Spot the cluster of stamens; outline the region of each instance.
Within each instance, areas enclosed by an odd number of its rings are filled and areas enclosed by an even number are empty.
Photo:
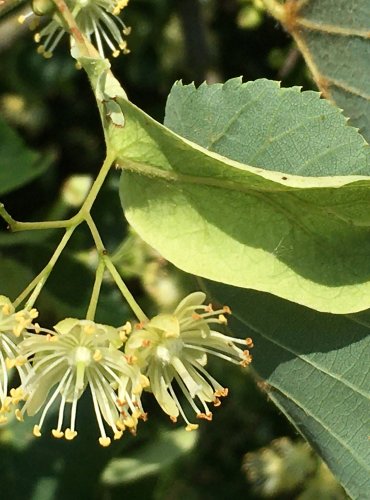
[[[0,423],[5,423],[9,412],[15,407],[15,417],[22,422],[26,416],[41,415],[33,430],[35,437],[41,437],[44,426],[49,426],[51,408],[57,407],[56,425],[50,430],[55,438],[64,438],[69,441],[77,436],[77,412],[80,398],[87,390],[90,394],[100,435],[99,442],[103,447],[111,444],[111,437],[106,433],[109,428],[113,439],[120,439],[126,429],[135,435],[139,420],[146,420],[147,416],[142,405],[141,398],[144,390],[151,391],[161,407],[175,423],[180,415],[186,423],[186,430],[194,430],[199,426],[189,421],[178,394],[186,400],[198,419],[213,420],[209,405],[219,406],[228,392],[206,369],[209,355],[243,366],[248,366],[252,359],[249,350],[253,345],[251,338],[243,340],[231,337],[213,329],[215,325],[227,325],[226,315],[232,313],[227,306],[214,310],[211,305],[204,305],[205,293],[196,292],[183,299],[172,314],[161,314],[144,323],[139,323],[133,330],[129,322],[120,328],[116,328],[91,321],[68,318],[60,322],[51,331],[34,322],[39,313],[34,309],[16,311],[8,298],[0,296]],[[20,386],[8,390],[8,372],[15,368],[20,376]],[[242,349],[236,345],[244,345],[247,349]]]
[[[89,41],[95,45],[101,57],[105,58],[104,44],[110,49],[113,57],[117,57],[120,53],[127,54],[129,50],[125,39],[131,31],[119,17],[120,12],[128,5],[128,0],[66,0],[66,4],[70,10],[79,30]],[[26,15],[19,18],[19,22],[23,23],[29,21],[31,29],[35,29],[39,24],[37,16],[51,15],[52,19],[39,31],[34,36],[35,42],[39,44],[37,51],[46,58],[52,57],[54,51],[64,35],[68,30],[62,18],[51,0],[34,0],[33,5],[33,10]]]
[[[131,334],[125,346],[125,352],[136,357],[137,361],[148,377],[151,390],[162,408],[175,423],[180,414],[187,424],[187,430],[197,429],[198,425],[189,421],[175,391],[174,381],[193,410],[197,418],[211,420],[212,414],[208,405],[220,406],[221,402],[220,398],[228,395],[228,390],[212,377],[205,367],[208,361],[207,355],[211,355],[244,367],[250,364],[252,358],[248,349],[240,349],[236,344],[241,344],[248,348],[254,347],[250,338],[244,340],[230,337],[212,329],[212,325],[227,325],[226,315],[231,313],[228,306],[213,311],[212,305],[204,305],[205,295],[201,292],[196,292],[185,298],[172,314],[162,314],[155,317],[145,325],[139,324],[135,332]],[[201,407],[196,404],[195,399],[199,402]]]

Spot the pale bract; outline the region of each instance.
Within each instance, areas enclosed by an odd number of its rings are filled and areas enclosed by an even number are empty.
[[[251,339],[242,340],[230,337],[213,329],[213,325],[218,325],[227,323],[224,313],[231,313],[227,306],[214,311],[211,305],[203,305],[206,295],[202,292],[195,292],[183,299],[172,314],[161,314],[153,318],[147,323],[139,326],[130,336],[125,345],[125,353],[134,358],[150,381],[150,388],[162,409],[175,421],[180,414],[186,422],[188,431],[198,427],[189,421],[175,391],[175,387],[179,388],[198,418],[211,420],[212,416],[208,404],[212,403],[217,407],[220,403],[220,397],[227,395],[228,389],[222,386],[206,369],[209,354],[227,361],[245,366],[252,360],[249,351],[239,348],[236,344],[252,347]]]
[[[148,383],[137,366],[129,362],[123,352],[118,349],[122,346],[121,332],[115,328],[90,321],[67,318],[56,325],[53,331],[41,329],[42,334],[34,334],[22,342],[20,346],[25,357],[33,359],[32,364],[33,371],[21,386],[25,401],[23,407],[15,414],[21,421],[24,414],[34,415],[41,411],[39,423],[34,427],[34,436],[40,436],[45,419],[53,403],[59,398],[59,408],[56,427],[52,431],[53,437],[71,440],[77,436],[76,422],[78,401],[88,386],[90,391],[100,434],[99,443],[103,446],[108,446],[112,439],[106,435],[106,424],[112,431],[114,439],[119,439],[126,428],[135,433],[139,418],[145,419],[146,415],[143,410],[140,398],[142,390]],[[68,407],[70,411],[70,422],[68,427],[64,427],[65,414]]]

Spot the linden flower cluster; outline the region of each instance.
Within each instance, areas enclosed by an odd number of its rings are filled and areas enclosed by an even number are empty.
[[[175,422],[180,414],[187,424],[187,430],[197,429],[198,425],[189,421],[176,394],[174,384],[178,387],[195,413],[197,418],[211,420],[213,415],[208,406],[209,402],[218,407],[221,403],[219,398],[228,395],[228,390],[213,378],[206,369],[208,354],[246,367],[252,360],[249,350],[239,348],[236,344],[253,347],[252,339],[248,338],[244,340],[230,337],[212,329],[213,325],[227,324],[226,314],[231,314],[230,309],[226,306],[219,310],[214,311],[211,305],[203,305],[206,295],[202,292],[195,292],[183,299],[172,314],[160,314],[144,325],[140,325],[141,329],[131,335],[126,342],[125,349],[126,354],[134,358],[150,381],[150,388],[160,406]]]
[[[89,41],[95,45],[101,57],[105,58],[104,45],[108,46],[112,53],[112,57],[117,57],[121,52],[125,54],[129,53],[125,36],[129,35],[130,30],[118,16],[123,9],[128,5],[128,0],[66,0],[65,2],[70,10],[78,28],[81,32]],[[37,51],[46,58],[52,57],[53,52],[65,33],[68,31],[63,20],[56,9],[52,0],[34,0],[32,3],[32,11],[27,16],[23,16],[18,20],[22,23],[29,17],[34,15],[41,16],[48,15],[52,16],[51,21],[47,24],[38,32],[34,36],[35,41],[40,44]]]
[[[232,338],[214,330],[212,326],[226,323],[225,314],[231,313],[228,307],[213,311],[212,305],[204,305],[205,293],[195,292],[183,299],[172,314],[160,314],[144,324],[140,323],[132,330],[130,322],[119,329],[91,321],[68,318],[61,321],[51,330],[42,327],[33,321],[38,316],[35,309],[16,312],[8,298],[0,296],[0,395],[2,405],[0,415],[3,423],[13,406],[19,406],[15,411],[16,418],[21,421],[27,416],[40,415],[32,433],[40,438],[47,417],[52,407],[58,409],[52,434],[56,438],[74,439],[77,435],[77,411],[80,398],[87,389],[90,393],[100,434],[99,443],[107,447],[111,442],[111,437],[107,435],[107,427],[115,440],[121,438],[125,428],[135,434],[139,419],[146,420],[141,398],[143,390],[150,390],[162,408],[175,422],[180,414],[187,424],[187,431],[199,427],[189,421],[178,396],[180,391],[197,418],[211,420],[212,416],[209,405],[220,406],[220,397],[227,396],[228,390],[215,380],[206,369],[209,354],[246,367],[251,361],[249,350],[238,348],[237,344],[253,347],[251,339],[244,340]],[[8,371],[14,367],[18,370],[21,382],[18,388],[12,388],[8,396]]]
[[[19,342],[22,336],[32,324],[33,320],[39,315],[35,309],[28,311],[25,310],[16,312],[10,300],[6,297],[1,295],[0,298],[0,401],[1,405],[0,410],[0,423],[7,423],[7,415],[11,410],[12,403],[16,397],[16,393],[13,388],[10,392],[10,397],[8,394],[9,371],[15,367],[18,371],[21,380],[24,380],[30,371],[30,366],[22,356],[19,347]]]

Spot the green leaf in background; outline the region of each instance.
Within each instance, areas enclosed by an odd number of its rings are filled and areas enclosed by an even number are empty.
[[[107,464],[123,445],[124,441],[107,448],[100,447],[97,442],[97,427],[95,419],[91,419],[92,404],[91,397],[84,397],[79,401],[77,418],[78,436],[74,442],[57,440],[51,436],[50,429],[54,427],[57,419],[58,405],[54,405],[45,424],[45,431],[40,439],[35,438],[32,433],[32,426],[38,418],[28,418],[21,424],[15,420],[11,421],[9,426],[0,428],[0,442],[1,446],[0,465],[0,479],[4,492],[3,498],[17,500],[42,500],[89,499],[98,498],[98,479]],[[126,436],[126,441],[132,440],[131,436]]]
[[[54,158],[54,154],[48,153],[42,155],[31,150],[26,146],[16,132],[9,127],[4,121],[0,119],[0,195],[3,195],[28,183],[43,173],[51,164]]]
[[[173,134],[126,100],[117,98],[124,113],[126,122],[123,130],[110,125],[106,128],[109,147],[116,151],[119,163],[124,169],[120,192],[127,219],[143,239],[182,270],[220,282],[269,292],[322,311],[345,313],[366,309],[370,304],[370,248],[368,178],[349,176],[355,172],[370,172],[370,148],[356,130],[348,126],[340,112],[313,92],[301,93],[298,88],[280,89],[277,83],[264,80],[242,84],[238,78],[221,85],[203,85],[198,89],[177,85],[167,107],[170,126],[210,148],[216,144],[221,157]],[[284,170],[322,174],[329,172],[348,172],[348,177],[299,177],[268,170],[279,166]],[[259,157],[258,167],[251,167],[225,158],[250,161]],[[300,141],[296,129],[304,136]],[[339,140],[335,144],[333,130]]]
[[[370,354],[370,316],[368,312],[350,316],[334,315],[319,313],[267,294],[245,290],[214,283],[206,283],[213,296],[230,306],[233,312],[231,327],[238,336],[252,336],[254,343],[252,367],[266,383],[265,387],[269,397],[297,428],[325,460],[352,498],[366,498],[370,489],[370,447],[368,437],[370,430],[370,378],[368,374]]]
[[[110,487],[125,483],[141,480],[145,477],[161,473],[172,464],[195,446],[198,437],[197,432],[188,432],[183,428],[172,431],[163,431],[156,438],[145,445],[138,448],[127,457],[115,458],[108,464],[102,476],[102,483]]]
[[[370,142],[370,93],[369,86],[370,64],[370,2],[366,0],[318,0],[300,1],[287,1],[281,12],[281,21],[286,29],[292,34],[308,65],[317,84],[325,96],[333,100],[351,119],[351,123],[359,128],[366,140]]]

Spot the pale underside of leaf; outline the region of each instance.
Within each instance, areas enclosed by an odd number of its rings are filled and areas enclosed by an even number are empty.
[[[134,111],[131,104],[121,101],[127,121],[125,144],[113,140],[122,166],[128,171],[122,178],[121,195],[127,218],[143,238],[179,267],[191,273],[238,286],[264,290],[323,311],[352,312],[369,307],[370,243],[367,179],[344,189],[329,189],[330,184],[349,181],[352,177],[299,177],[266,170],[282,164],[285,170],[302,172],[308,159],[302,152],[311,152],[311,173],[328,174],[331,166],[341,173],[369,172],[369,148],[355,130],[348,126],[337,110],[311,92],[302,94],[298,89],[279,89],[274,82],[260,81],[243,84],[237,79],[223,85],[194,87],[175,86],[167,108],[167,123],[178,132],[208,148],[216,147],[217,152],[246,163],[256,158],[256,150],[261,158],[253,167],[238,164],[191,144],[184,143],[144,115]],[[291,137],[292,124],[287,119],[287,107],[292,100],[290,115],[296,126],[307,133],[300,145],[297,136]],[[330,147],[331,135],[337,128],[341,148]],[[327,117],[332,127],[315,129],[314,122],[322,123]],[[273,130],[281,138],[271,142],[265,140]],[[244,113],[252,114],[250,127],[244,124]],[[278,126],[286,129],[286,133],[278,134]],[[319,163],[324,156],[329,163]],[[261,115],[261,126],[255,124]],[[269,101],[274,112],[269,112]]]
[[[229,81],[225,85],[203,86],[199,89],[178,87],[179,114],[178,123],[185,124],[183,134],[193,130],[188,118],[193,116],[200,120],[200,112],[218,107],[217,120],[210,112],[206,114],[216,153],[207,149],[199,129],[197,138],[201,146],[180,137],[152,119],[124,98],[111,74],[101,77],[106,68],[83,61],[91,79],[101,110],[108,150],[116,156],[118,165],[126,171],[122,177],[120,192],[127,219],[144,239],[178,267],[194,274],[230,284],[267,291],[320,310],[334,312],[354,312],[370,306],[370,225],[369,172],[370,148],[339,112],[313,92],[301,93],[299,89],[280,89],[276,83],[265,80],[243,84],[237,79]],[[119,106],[125,118],[120,127],[106,112],[109,99]],[[253,110],[254,104],[263,108],[254,109],[254,127],[246,126],[244,122]],[[305,172],[309,169],[321,177],[305,177],[292,174]],[[189,91],[195,98],[181,103],[181,93],[188,98]],[[247,161],[254,156],[256,161],[252,167]],[[328,177],[332,171],[343,176]],[[333,130],[338,142],[332,141]]]

